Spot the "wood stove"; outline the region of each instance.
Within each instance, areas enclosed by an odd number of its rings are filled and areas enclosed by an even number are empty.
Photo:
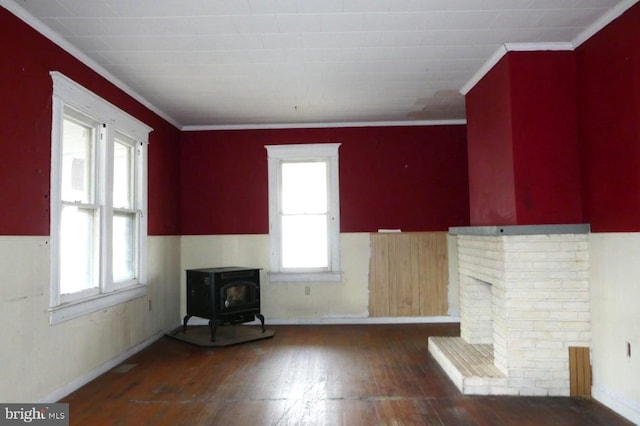
[[[236,324],[254,321],[256,317],[260,320],[263,334],[265,332],[264,319],[260,312],[260,269],[240,267],[218,267],[216,268],[192,269],[186,271],[187,301],[187,313],[183,321],[183,332],[187,332],[187,323],[192,316],[209,319],[211,342],[215,341],[216,329],[218,325]]]

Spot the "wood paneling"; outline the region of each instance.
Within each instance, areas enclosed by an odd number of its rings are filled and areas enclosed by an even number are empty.
[[[592,386],[591,374],[590,351],[588,347],[569,347],[570,384],[570,396],[591,398],[591,384]]]
[[[423,232],[419,233],[371,233],[371,248],[369,284],[369,316],[374,317],[417,316],[435,316],[446,315],[448,310],[447,289],[448,282],[447,243],[445,232]]]

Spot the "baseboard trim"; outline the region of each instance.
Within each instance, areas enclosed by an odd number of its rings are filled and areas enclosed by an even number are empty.
[[[460,318],[456,316],[435,316],[431,317],[346,317],[307,319],[277,319],[265,318],[265,324],[270,325],[339,325],[394,324],[414,324],[447,323],[460,323]],[[194,317],[189,320],[189,325],[204,325],[208,324],[208,320]],[[261,323],[257,320],[246,324],[256,325]]]
[[[39,403],[52,403],[58,401],[78,389],[116,366],[133,355],[144,349],[165,335],[163,331],[155,334],[109,361],[108,361],[85,375],[78,378],[37,401]]]
[[[640,424],[640,403],[633,401],[618,393],[604,387],[598,386],[592,386],[592,397],[596,400],[635,424]]]

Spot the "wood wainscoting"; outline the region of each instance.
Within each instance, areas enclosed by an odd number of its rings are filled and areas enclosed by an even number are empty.
[[[369,317],[408,317],[437,316],[448,315],[448,277],[447,232],[417,232],[415,233],[372,233],[369,279]]]

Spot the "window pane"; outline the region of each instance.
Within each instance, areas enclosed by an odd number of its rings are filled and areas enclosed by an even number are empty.
[[[113,222],[113,278],[114,282],[120,282],[136,278],[136,260],[135,255],[136,251],[135,224],[135,214],[114,213]]]
[[[328,267],[327,215],[294,215],[294,216],[282,216],[282,268],[324,268]]]
[[[97,221],[95,217],[95,210],[89,209],[80,209],[73,206],[64,206],[62,210],[61,219],[60,248],[60,294],[68,294],[77,292],[87,289],[97,287],[97,262],[95,258],[97,237],[96,233]]]
[[[328,205],[327,198],[327,164],[324,162],[284,162],[282,166],[282,214],[323,214],[327,212]]]
[[[132,145],[116,140],[114,144],[114,164],[113,187],[113,206],[116,208],[133,208],[133,201],[134,149]]]
[[[88,203],[93,203],[93,154],[94,128],[89,125],[82,124],[65,118],[63,122],[63,142],[62,185],[62,199],[66,201]]]

